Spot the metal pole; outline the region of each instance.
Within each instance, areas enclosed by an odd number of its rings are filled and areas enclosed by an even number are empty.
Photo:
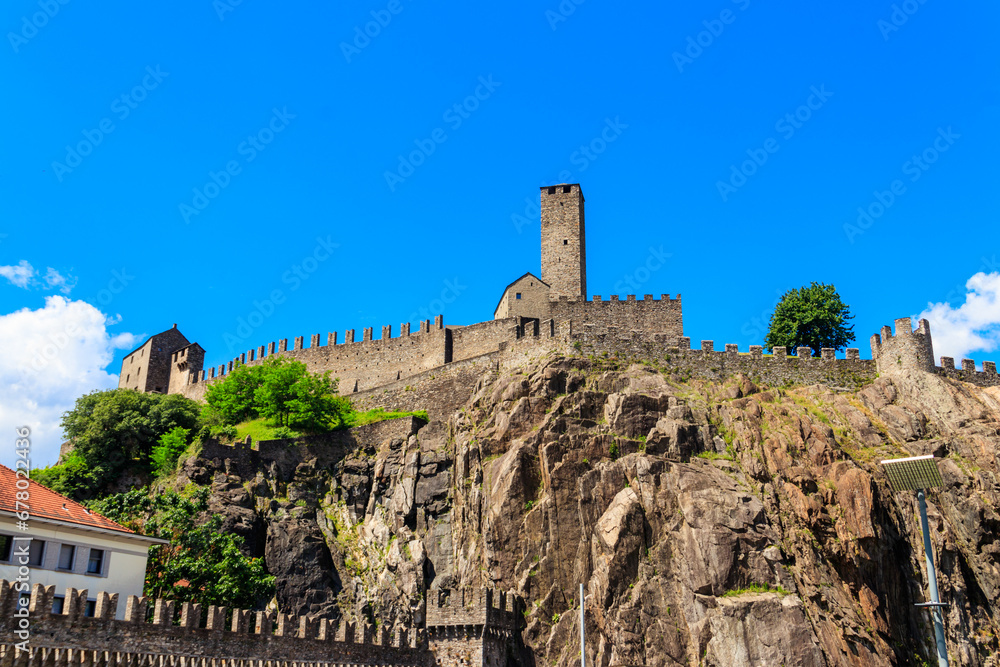
[[[585,662],[585,630],[584,623],[585,619],[584,612],[584,585],[580,583],[580,633],[581,667],[586,667]]]
[[[948,667],[949,663],[947,655],[947,648],[945,640],[942,616],[938,591],[937,582],[929,529],[924,491],[918,489],[917,493],[923,537],[926,565],[928,574],[931,603],[931,611],[934,627],[938,660],[939,667]]]

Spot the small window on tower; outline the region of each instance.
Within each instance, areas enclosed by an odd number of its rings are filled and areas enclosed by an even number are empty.
[[[567,185],[565,186],[563,186],[563,193],[571,193],[571,186]]]
[[[556,189],[554,186],[548,188],[548,194],[554,194],[556,193]]]
[[[564,239],[564,245],[568,245],[568,240],[566,239]]]
[[[519,300],[523,297],[522,296],[521,293],[516,293],[516,299]]]

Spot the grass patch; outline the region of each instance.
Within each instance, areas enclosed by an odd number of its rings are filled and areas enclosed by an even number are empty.
[[[265,440],[271,440],[290,437],[296,437],[309,434],[303,431],[300,431],[281,426],[274,426],[268,423],[268,420],[264,418],[253,419],[236,425],[236,440],[244,440],[248,434],[254,442]]]
[[[703,451],[695,454],[695,457],[707,460],[722,460],[733,461],[734,457],[729,453],[723,454],[713,451]]]
[[[746,587],[728,591],[721,596],[724,597],[735,597],[746,594],[759,593],[775,593],[781,595],[790,595],[790,592],[780,586],[774,586],[767,584],[761,584],[753,583]]]
[[[408,412],[398,411],[388,411],[383,408],[376,408],[362,412],[352,412],[345,420],[345,427],[357,427],[388,420],[411,416],[415,416],[426,421],[430,421],[426,410]]]

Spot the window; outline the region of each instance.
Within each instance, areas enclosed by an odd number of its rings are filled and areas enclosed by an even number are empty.
[[[565,186],[563,186],[563,193],[571,193],[571,186],[567,185]]]
[[[126,382],[128,382],[130,379],[130,374],[127,374],[126,378]]]
[[[30,545],[29,565],[36,567],[42,567],[44,560],[44,552],[45,542],[37,539],[33,539]]]
[[[564,239],[564,245],[568,245],[568,240],[566,239]]]
[[[96,613],[96,600],[87,600],[85,604],[84,615],[87,617],[94,617]]]
[[[548,188],[548,194],[550,194],[551,195],[556,193],[556,187],[553,186]]]
[[[13,537],[6,535],[0,535],[0,562],[9,562],[13,544]]]
[[[90,549],[87,571],[88,574],[101,574],[103,570],[104,556],[104,551],[99,549]]]
[[[522,296],[521,293],[516,293],[516,299],[519,300],[523,297]]]
[[[65,596],[53,596],[52,614],[63,614],[65,605]]]
[[[74,565],[75,549],[74,545],[64,545],[61,546],[58,563],[58,568],[64,570],[72,570]]]

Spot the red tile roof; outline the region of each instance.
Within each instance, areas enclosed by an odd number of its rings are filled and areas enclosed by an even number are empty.
[[[78,503],[31,480],[27,490],[29,494],[28,501],[20,501],[28,505],[29,517],[61,521],[66,523],[135,535],[136,533],[101,515],[88,510]],[[24,510],[23,504],[19,509],[16,505],[17,482],[19,478],[14,471],[0,463],[0,512],[14,512]]]

